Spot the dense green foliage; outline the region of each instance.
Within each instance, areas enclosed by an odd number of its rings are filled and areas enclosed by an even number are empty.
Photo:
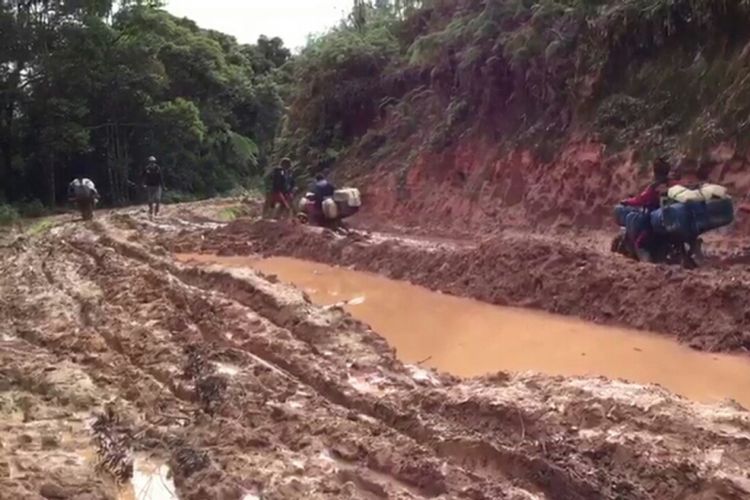
[[[232,37],[198,28],[191,20],[175,18],[159,8],[158,2],[94,0],[84,1],[46,0],[14,0],[0,3],[0,180],[0,197],[15,203],[37,199],[51,205],[61,201],[70,178],[79,172],[94,179],[108,204],[121,204],[136,197],[142,168],[148,156],[155,155],[163,167],[168,189],[206,196],[241,185],[258,176],[267,163],[276,131],[284,112],[275,74],[291,55],[280,40],[262,37],[256,45],[239,45]]]
[[[354,152],[362,160],[409,155],[421,149],[442,151],[466,134],[488,137],[502,147],[529,146],[537,152],[551,151],[572,135],[596,136],[614,148],[630,146],[649,152],[699,155],[720,141],[732,141],[745,150],[750,124],[750,87],[746,83],[750,61],[750,0],[354,0],[351,15],[326,35],[313,39],[299,55],[292,57],[280,39],[261,37],[255,45],[240,45],[230,36],[198,28],[192,21],[171,16],[161,9],[160,0],[7,0],[0,4],[0,202],[13,202],[16,209],[4,209],[2,219],[41,211],[39,199],[49,206],[59,201],[72,174],[82,172],[95,180],[110,205],[134,200],[140,170],[149,155],[160,158],[172,199],[225,192],[258,177],[272,160],[289,155],[305,174],[334,165],[343,153]]]
[[[750,31],[750,2],[742,0],[429,0],[408,3],[385,1],[358,1],[351,18],[335,31],[311,44],[294,63],[297,74],[304,75],[293,98],[283,145],[311,163],[328,163],[354,144],[367,157],[385,155],[399,142],[440,151],[464,134],[482,135],[510,148],[523,144],[538,152],[551,151],[573,134],[598,136],[613,148],[632,146],[648,154],[700,154],[722,140],[736,141],[744,149],[750,120],[750,89],[747,84]]]

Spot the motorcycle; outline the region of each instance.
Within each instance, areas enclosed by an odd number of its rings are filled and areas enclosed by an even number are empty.
[[[648,253],[651,263],[677,264],[690,269],[698,267],[703,259],[703,241],[700,236],[707,232],[730,224],[734,219],[734,208],[731,198],[726,197],[719,199],[709,199],[705,201],[691,201],[665,204],[661,208],[648,212],[640,208],[630,207],[620,204],[615,207],[615,217],[620,227],[619,233],[611,241],[611,251],[635,260],[641,260],[629,234],[638,234],[641,230],[648,228],[648,234],[642,248]]]
[[[335,191],[333,197],[327,198],[319,205],[316,203],[315,194],[310,192],[306,193],[301,199],[299,203],[299,210],[297,214],[298,221],[304,224],[310,223],[335,229],[343,226],[343,220],[357,213],[361,206],[361,201],[359,189],[354,188],[343,188]]]
[[[644,247],[650,257],[651,263],[661,263],[671,265],[681,265],[688,269],[698,268],[703,259],[702,247],[703,241],[700,237],[688,240],[666,236],[651,236]],[[621,227],[619,232],[613,239],[611,243],[611,251],[637,261],[641,260],[634,246],[628,237],[625,227]]]

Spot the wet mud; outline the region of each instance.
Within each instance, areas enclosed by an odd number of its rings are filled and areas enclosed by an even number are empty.
[[[246,219],[205,233],[201,239],[190,238],[173,240],[171,248],[178,252],[242,255],[291,256],[378,273],[389,278],[408,281],[432,289],[497,305],[525,307],[597,322],[672,335],[690,346],[701,350],[748,353],[750,347],[750,272],[745,265],[736,264],[732,253],[723,250],[703,269],[691,271],[676,267],[636,263],[610,253],[605,236],[541,235],[506,231],[479,241],[466,240],[454,241],[355,231],[343,235],[306,227]]]
[[[0,498],[122,499],[145,472],[140,460],[147,458],[179,499],[410,499],[414,498],[519,499],[686,499],[747,498],[750,494],[750,414],[735,402],[702,405],[674,395],[665,389],[596,378],[500,373],[465,380],[399,361],[385,339],[339,307],[319,307],[300,291],[253,270],[191,265],[175,261],[168,250],[182,246],[200,247],[223,227],[202,207],[200,216],[185,207],[166,207],[163,217],[149,222],[141,211],[111,213],[86,224],[62,222],[46,232],[0,248]],[[248,248],[270,252],[281,241],[250,233],[229,224],[228,249],[243,237]],[[304,235],[308,249],[332,237]],[[397,278],[395,263],[382,269]],[[282,235],[293,243],[292,231]]]
[[[659,384],[679,394],[701,402],[719,402],[729,397],[750,408],[750,356],[698,352],[667,337],[650,333],[605,326],[568,317],[524,309],[493,306],[469,299],[451,296],[373,274],[291,258],[224,257],[201,254],[177,254],[178,261],[199,264],[216,264],[228,268],[253,268],[299,287],[317,304],[325,306],[340,306],[355,317],[370,325],[396,349],[397,357],[405,362],[438,369],[458,376],[479,376],[503,370],[514,372],[534,371],[551,375],[580,376],[601,376],[646,384]]]

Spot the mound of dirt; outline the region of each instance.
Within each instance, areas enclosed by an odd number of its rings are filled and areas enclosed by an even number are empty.
[[[178,498],[350,499],[419,498],[679,499],[738,498],[750,495],[750,413],[733,405],[705,406],[691,403],[660,389],[604,380],[503,374],[468,381],[403,365],[380,336],[339,309],[314,307],[301,292],[247,270],[193,267],[174,263],[155,242],[173,239],[200,246],[207,229],[202,223],[189,230],[183,206],[151,224],[139,215],[105,217],[95,223],[60,225],[22,248],[0,251],[0,324],[6,325],[0,339],[0,399],[3,403],[0,491],[14,498],[113,498],[129,474],[130,457],[153,456],[169,467]],[[254,248],[268,250],[282,242],[340,252],[339,257],[367,252],[387,263],[394,277],[406,270],[384,256],[385,248],[401,246],[440,256],[446,249],[415,243],[349,241],[346,246],[332,236],[293,230],[272,231],[271,224],[236,224],[214,235],[250,239]],[[38,373],[59,371],[64,371],[40,380]]]

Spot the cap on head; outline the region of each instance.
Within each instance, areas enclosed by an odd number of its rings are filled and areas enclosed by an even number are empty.
[[[286,168],[291,168],[292,164],[290,159],[285,157],[286,158],[281,159],[280,163],[281,167]]]
[[[156,161],[156,158],[154,156],[150,156],[148,159],[148,162],[153,163],[157,162]]]
[[[315,176],[315,180],[318,181],[322,180],[324,179],[324,175],[321,173],[317,173]]]

